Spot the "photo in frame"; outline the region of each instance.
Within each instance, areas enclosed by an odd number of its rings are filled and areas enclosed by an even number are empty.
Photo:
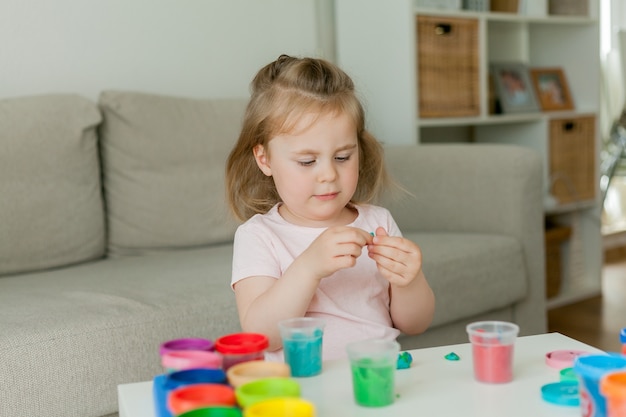
[[[501,112],[506,114],[511,113],[521,113],[536,112],[540,110],[538,102],[535,95],[535,90],[530,80],[528,66],[522,63],[492,63],[490,67]]]
[[[541,110],[572,110],[574,106],[573,102],[564,72],[561,68],[556,67],[554,68],[532,68],[530,72],[534,87],[541,106]]]

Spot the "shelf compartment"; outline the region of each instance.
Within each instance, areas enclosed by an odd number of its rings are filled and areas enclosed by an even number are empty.
[[[549,150],[550,192],[559,204],[565,204],[595,199],[596,194],[595,157],[595,117],[591,116],[551,119],[549,125]]]
[[[418,101],[419,117],[426,118],[477,116],[480,112],[479,51],[479,23],[477,19],[465,19],[442,16],[416,16],[418,91]]]

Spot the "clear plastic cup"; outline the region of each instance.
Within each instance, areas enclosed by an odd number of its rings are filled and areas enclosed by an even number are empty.
[[[397,360],[400,348],[399,344],[392,340],[381,340],[377,339],[354,342],[347,345],[346,349],[351,365],[354,399],[357,404],[367,407],[379,407],[393,404],[395,395],[395,376]]]
[[[321,374],[322,366],[322,347],[323,333],[325,322],[323,319],[310,317],[302,317],[284,320],[278,323],[283,344],[285,363],[289,365],[291,369],[291,375],[295,377],[308,377]]]
[[[477,381],[487,383],[506,383],[513,380],[513,358],[515,341],[519,332],[519,326],[513,323],[501,321],[483,321],[470,323],[466,328],[472,347],[474,376]]]

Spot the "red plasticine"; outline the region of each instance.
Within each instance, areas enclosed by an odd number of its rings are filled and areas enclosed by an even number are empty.
[[[475,376],[478,381],[492,383],[504,383],[512,381],[513,377],[512,371],[513,349],[514,345],[485,345],[473,344],[473,360]]]

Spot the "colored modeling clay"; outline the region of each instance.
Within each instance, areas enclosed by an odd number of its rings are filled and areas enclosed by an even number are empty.
[[[295,333],[288,338],[283,338],[283,344],[285,363],[289,364],[291,371],[291,375],[295,377],[307,377],[316,375],[320,373],[322,369],[322,341],[323,333],[321,329],[316,329],[310,334]]]
[[[406,369],[410,368],[413,359],[411,354],[407,352],[402,352],[398,355],[397,364],[397,369]]]
[[[392,362],[390,363],[388,359],[376,359],[364,358],[353,362],[351,366],[355,401],[360,405],[368,407],[378,407],[392,404],[394,400],[394,378],[395,370]]]
[[[370,235],[374,237],[375,235],[375,233],[373,232],[369,232]]]
[[[451,361],[456,361],[460,360],[460,358],[456,353],[452,352],[444,356],[445,359]]]
[[[472,348],[475,377],[478,381],[490,383],[503,383],[510,382],[513,378],[513,344],[504,345],[496,344],[489,345],[473,344]]]

